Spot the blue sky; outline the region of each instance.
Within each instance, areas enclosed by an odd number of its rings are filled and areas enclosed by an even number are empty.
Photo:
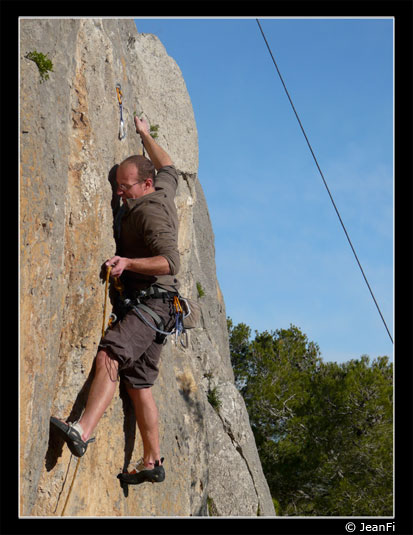
[[[225,299],[227,315],[236,323],[243,322],[259,332],[297,325],[311,341],[318,342],[323,360],[342,362],[368,354],[372,359],[383,354],[393,358],[393,346],[360,271],[271,59],[255,19],[135,19],[138,32],[156,34],[182,71],[194,109],[199,141],[199,178],[206,196],[215,236],[217,276]],[[262,27],[335,202],[393,339],[393,19],[286,19],[260,18]]]

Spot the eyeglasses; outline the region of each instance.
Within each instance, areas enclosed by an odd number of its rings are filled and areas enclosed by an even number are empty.
[[[121,189],[123,191],[127,191],[132,187],[137,184],[142,183],[142,181],[139,181],[135,183],[130,185],[122,184],[117,184],[118,189]]]

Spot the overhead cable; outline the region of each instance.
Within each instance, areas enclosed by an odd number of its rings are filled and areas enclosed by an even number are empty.
[[[392,343],[394,342],[375,297],[370,286],[351,241],[345,226],[329,189],[323,174],[313,150],[307,136],[297,112],[288,91],[272,52],[260,23],[258,19],[256,19],[258,25],[273,62],[283,86],[298,122],[314,160],[322,179],[335,210],[346,236],[358,265],[368,288],[385,327]]]

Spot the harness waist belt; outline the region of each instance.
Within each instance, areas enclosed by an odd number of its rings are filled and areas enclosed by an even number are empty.
[[[177,291],[173,292],[162,288],[158,286],[153,285],[148,288],[144,290],[137,290],[125,291],[130,298],[135,299],[137,298],[140,299],[148,297],[154,298],[158,298],[173,297],[179,293]]]

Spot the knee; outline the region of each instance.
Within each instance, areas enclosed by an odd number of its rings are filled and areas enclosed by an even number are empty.
[[[137,402],[144,403],[148,401],[146,400],[153,400],[152,392],[152,388],[151,387],[139,388],[135,388],[128,386],[126,386],[127,391],[132,400],[136,400]]]
[[[97,353],[96,358],[96,370],[105,369],[113,369],[117,370],[118,368],[118,362],[113,358],[112,358],[106,350],[101,350]]]

